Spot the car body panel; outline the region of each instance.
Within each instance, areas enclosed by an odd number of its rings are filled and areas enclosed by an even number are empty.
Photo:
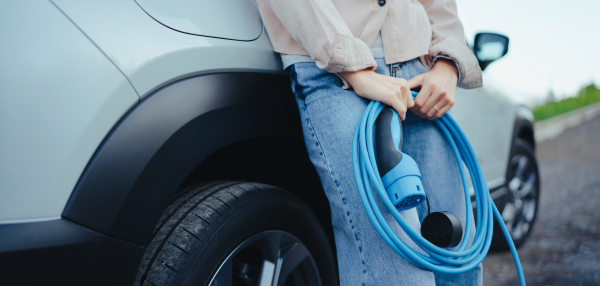
[[[201,36],[188,34],[168,28],[150,17],[132,0],[81,1],[71,0],[33,0],[0,4],[0,23],[5,28],[0,33],[0,214],[0,257],[2,273],[12,284],[51,284],[130,285],[159,218],[177,192],[199,182],[219,179],[259,182],[279,186],[297,195],[315,211],[333,239],[329,207],[317,175],[304,147],[298,110],[278,54],[274,52],[262,25],[257,39],[252,38],[257,31],[245,32],[251,41],[239,41],[246,36],[227,34],[236,23],[226,23],[226,29]],[[531,128],[531,115],[508,100],[502,90],[491,85],[485,76],[486,86],[472,90],[457,89],[456,118],[470,140],[480,160],[490,188],[502,190],[512,141],[522,128]],[[184,4],[212,7],[223,3],[180,2]],[[215,38],[217,34],[238,39]],[[215,13],[214,22],[224,19]]]
[[[184,0],[173,0],[169,1],[157,0],[135,0],[138,4],[147,14],[160,23],[174,30],[190,34],[237,40],[248,41],[254,40],[260,36],[263,28],[262,22],[256,4],[251,0],[232,0],[210,1]]]
[[[221,73],[196,76],[171,83],[145,98],[125,115],[98,149],[83,174],[62,216],[110,236],[144,246],[150,241],[153,229],[170,200],[189,174],[210,155],[231,144],[257,138],[296,137],[297,141],[302,142],[300,118],[290,87],[289,79],[285,75],[249,73]],[[314,168],[310,166],[305,169],[289,171],[296,175],[307,177],[305,170],[315,173]],[[232,169],[245,163],[234,160],[228,164]],[[303,154],[302,149],[289,149],[288,152]],[[227,171],[220,178],[239,179],[228,177]]]
[[[142,98],[164,85],[177,80],[201,74],[221,72],[244,71],[282,73],[282,65],[279,56],[273,52],[272,46],[265,32],[255,41],[248,42],[228,40],[184,34],[165,27],[151,18],[133,1],[112,0],[98,1],[53,0],[63,12],[70,17],[119,68],[129,79]]]
[[[476,154],[490,189],[497,188],[505,183],[506,172],[511,146],[514,124],[514,119],[516,115],[517,107],[501,90],[496,88],[492,85],[487,85],[487,81],[493,81],[484,74],[484,79],[486,83],[483,87],[474,89],[457,89],[456,102],[454,107],[456,120],[467,136]]]
[[[114,124],[139,98],[123,74],[55,6],[48,1],[13,1],[0,3],[0,25],[5,28],[0,31],[0,118],[0,224],[46,220],[59,218],[76,183],[95,150]]]

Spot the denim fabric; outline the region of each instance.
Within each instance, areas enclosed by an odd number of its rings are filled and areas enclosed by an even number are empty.
[[[380,237],[369,220],[359,197],[354,178],[352,163],[352,143],[355,128],[369,101],[357,95],[353,90],[342,90],[339,77],[316,67],[315,63],[296,63],[290,67],[292,86],[301,115],[305,143],[312,161],[319,175],[330,205],[338,259],[340,282],[342,286],[353,285],[482,285],[482,271],[481,266],[467,273],[459,275],[443,275],[415,267],[395,253]],[[403,151],[415,159],[423,176],[423,184],[433,211],[450,211],[460,219],[464,230],[466,211],[460,177],[454,156],[443,135],[432,122],[415,116],[408,112],[406,120],[402,122],[404,141]],[[425,67],[417,60],[387,66],[383,59],[377,59],[377,73],[389,75],[392,69],[396,77],[409,79],[426,71]],[[421,221],[427,213],[427,204],[400,213],[415,230],[419,231]],[[379,205],[395,232],[414,249],[419,249],[407,237],[380,200]]]

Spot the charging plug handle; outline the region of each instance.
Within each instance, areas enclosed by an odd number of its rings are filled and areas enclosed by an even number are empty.
[[[401,123],[399,125],[399,117],[397,120],[398,122],[393,122],[394,117],[398,117],[399,115],[394,116],[394,111],[387,105],[381,112],[377,119],[375,125],[375,147],[377,162],[377,166],[379,171],[380,177],[383,177],[390,171],[399,164],[402,159],[402,152],[401,154],[403,140]],[[399,143],[395,143],[394,136]]]

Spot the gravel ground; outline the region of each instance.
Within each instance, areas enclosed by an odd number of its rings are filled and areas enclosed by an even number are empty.
[[[551,140],[539,143],[536,152],[541,174],[541,198],[538,218],[532,234],[528,240],[518,251],[523,266],[527,285],[600,285],[600,116],[596,118],[567,130],[559,136]],[[510,253],[490,253],[484,261],[484,286],[504,285],[518,285],[517,275]]]

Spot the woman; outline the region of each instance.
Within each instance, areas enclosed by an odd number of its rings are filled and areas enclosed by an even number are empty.
[[[466,44],[462,25],[458,19],[454,0],[317,0],[257,0],[259,9],[275,51],[281,53],[284,67],[289,69],[293,89],[301,115],[305,141],[311,160],[319,175],[330,204],[338,259],[340,285],[480,285],[482,281],[482,266],[461,275],[448,275],[427,271],[416,267],[404,260],[385,244],[368,220],[357,191],[352,168],[352,140],[355,128],[369,101],[376,100],[392,106],[403,120],[404,151],[416,160],[423,176],[423,184],[433,210],[445,210],[456,214],[461,221],[464,231],[466,212],[459,172],[453,154],[443,136],[431,120],[440,117],[449,111],[454,104],[456,85],[466,88],[481,87],[481,71],[473,54]],[[427,211],[426,206],[422,206],[401,213],[416,230]],[[421,88],[414,102],[410,95],[411,88]],[[402,238],[407,237],[396,223],[391,223]],[[394,221],[388,213],[388,221]],[[416,250],[414,243],[408,242]]]

